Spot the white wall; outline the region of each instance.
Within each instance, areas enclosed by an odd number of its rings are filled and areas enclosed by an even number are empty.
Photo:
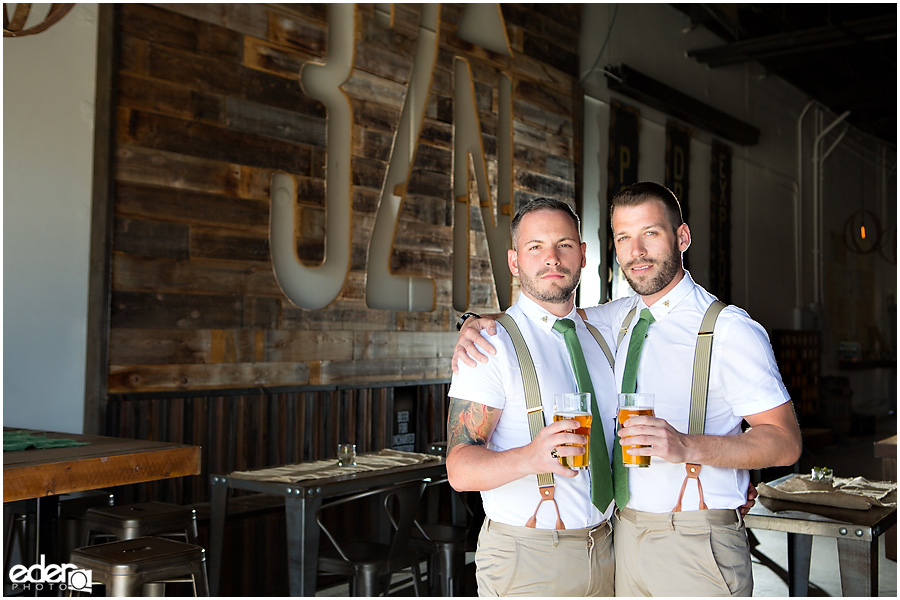
[[[615,98],[640,109],[638,178],[662,182],[665,174],[665,129],[668,115],[608,89],[602,67],[623,63],[761,130],[759,144],[744,146],[719,138],[732,148],[732,302],[742,306],[769,328],[790,328],[795,301],[794,232],[794,183],[796,179],[796,114],[807,98],[778,78],[764,78],[759,65],[749,64],[713,70],[685,56],[687,50],[722,43],[704,28],[691,29],[689,19],[671,6],[648,4],[589,5],[583,5],[585,29],[581,37],[582,71],[589,100],[585,107],[585,148],[598,148],[584,159],[588,169],[598,169],[596,192],[590,177],[585,176],[585,207],[598,200],[606,229],[606,162],[610,99]],[[690,224],[693,235],[692,245],[686,255],[693,278],[703,286],[710,281],[709,189],[712,134],[689,124],[696,132],[691,145],[690,184]],[[757,282],[769,280],[774,271],[777,281],[784,281],[784,292],[774,296]],[[753,238],[759,227],[773,233],[761,247]],[[585,74],[606,41],[605,48],[591,75]],[[585,281],[586,291],[592,292],[599,284]],[[605,237],[587,243],[605,247]],[[588,138],[599,135],[597,142]]]
[[[61,21],[39,34],[3,40],[3,425],[81,433],[83,428],[89,248],[93,152],[93,137],[98,5],[78,4]],[[36,13],[42,5],[33,5]]]

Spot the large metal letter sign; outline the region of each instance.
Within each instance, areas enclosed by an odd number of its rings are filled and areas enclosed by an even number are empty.
[[[350,268],[352,229],[352,187],[351,156],[353,117],[351,104],[341,88],[353,72],[356,12],[353,4],[329,4],[328,57],[324,64],[308,64],[302,69],[300,80],[306,93],[324,104],[327,110],[326,139],[325,259],[321,265],[313,267],[302,264],[298,258],[296,223],[297,186],[292,174],[276,173],[271,181],[270,242],[275,277],[284,293],[295,305],[308,309],[322,309],[339,296]],[[510,305],[511,278],[506,265],[512,197],[512,82],[502,73],[498,80],[497,182],[493,192],[488,178],[471,74],[465,60],[455,60],[453,197],[455,201],[454,255],[465,264],[453,266],[454,307],[464,311],[468,303],[468,281],[470,172],[477,186],[472,195],[479,197],[500,305],[504,309]],[[406,95],[395,134],[368,250],[365,304],[372,309],[431,311],[435,308],[435,280],[394,275],[390,266],[397,223],[420,136],[438,54],[440,35],[440,4],[423,4],[415,55]],[[465,9],[459,34],[490,45],[494,51],[512,56],[499,6],[473,6]],[[375,6],[376,21],[384,26],[393,26],[389,4]]]
[[[454,197],[456,201],[454,211],[453,307],[462,312],[469,307],[469,263],[470,243],[473,236],[470,224],[470,188],[476,187],[486,236],[494,279],[500,308],[505,310],[511,304],[511,277],[507,263],[507,251],[510,247],[510,226],[512,199],[512,96],[510,79],[501,73],[498,92],[498,171],[496,188],[491,189],[486,165],[471,70],[467,62],[457,56],[454,66]],[[470,186],[470,176],[474,176],[477,186]]]
[[[458,56],[454,64],[454,148],[453,153],[454,241],[453,264],[453,306],[461,312],[470,306],[469,257],[474,237],[470,221],[472,200],[478,199],[490,257],[492,272],[499,305],[504,310],[511,304],[512,278],[507,265],[507,251],[510,247],[509,225],[513,208],[512,166],[513,162],[512,82],[506,74],[500,73],[497,90],[497,156],[496,185],[492,188],[485,159],[472,74],[469,63]],[[500,4],[467,4],[460,18],[457,33],[460,38],[506,56],[513,57]]]
[[[327,110],[326,223],[324,263],[316,267],[308,267],[300,263],[297,255],[295,224],[296,184],[292,176],[284,173],[274,173],[271,186],[270,241],[272,258],[276,279],[286,296],[298,306],[308,309],[323,308],[336,298],[342,289],[350,266],[352,210],[351,161],[351,129],[353,121],[351,104],[339,87],[350,77],[354,58],[354,6],[350,4],[329,4],[328,57],[326,64],[306,64],[301,73],[301,81],[307,94],[323,103]]]
[[[397,219],[412,166],[431,87],[432,75],[438,52],[440,19],[440,4],[422,4],[422,8],[416,52],[406,98],[402,110],[382,190],[379,207],[369,246],[366,286],[366,301],[369,308],[429,311],[434,310],[435,294],[434,280],[397,276],[391,272],[390,261]]]

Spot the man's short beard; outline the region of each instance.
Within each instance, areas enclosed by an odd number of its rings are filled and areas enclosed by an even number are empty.
[[[621,269],[626,279],[634,291],[642,296],[647,296],[655,294],[662,290],[675,278],[681,266],[680,255],[676,241],[673,245],[672,250],[662,261],[651,259],[640,259],[630,262]],[[630,275],[631,268],[640,264],[654,264],[659,266],[659,273],[653,278],[643,282],[636,281]]]
[[[575,290],[580,282],[580,271],[574,278],[570,284],[563,286],[553,286],[549,289],[545,291],[539,289],[535,283],[538,279],[549,271],[549,269],[545,269],[536,273],[534,279],[520,272],[519,277],[521,288],[536,300],[553,304],[561,304],[567,302],[573,295]],[[570,270],[558,267],[557,272],[567,275],[571,274]]]

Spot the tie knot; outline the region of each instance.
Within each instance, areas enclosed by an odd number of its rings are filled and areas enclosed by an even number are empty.
[[[650,310],[646,308],[641,311],[639,318],[648,321],[648,323],[654,323],[655,320]]]
[[[563,318],[564,319],[559,319],[553,324],[553,329],[563,334],[565,334],[567,331],[574,330],[576,324],[571,319]]]

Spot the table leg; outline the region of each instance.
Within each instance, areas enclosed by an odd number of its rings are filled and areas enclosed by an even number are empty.
[[[842,590],[842,595],[846,597],[878,596],[878,543],[877,538],[869,542],[845,538],[837,538],[837,544]]]
[[[45,556],[47,564],[58,564],[61,557],[57,556],[58,502],[58,496],[48,496],[37,499],[36,519],[37,529],[37,542],[33,564],[38,564],[41,555]]]
[[[225,528],[228,506],[228,498],[230,490],[226,476],[212,475],[211,480],[211,506],[208,558],[209,572],[208,576],[209,586],[211,596],[218,596],[222,564]]]
[[[306,498],[302,495],[289,495],[285,497],[285,516],[286,520],[289,587],[291,596],[315,596],[317,575],[317,559],[320,534],[316,519],[316,515],[322,504],[322,497],[318,494],[308,494]]]
[[[59,508],[58,495],[36,498],[36,543],[34,547],[33,561],[26,560],[24,564],[31,564],[36,565],[42,562],[43,555],[43,564],[60,564],[62,558],[58,549],[58,514]],[[59,594],[58,590],[49,588],[56,586],[45,586],[43,590],[36,590],[35,596],[55,596]]]
[[[808,596],[811,553],[813,535],[788,533],[788,578],[789,596]]]

